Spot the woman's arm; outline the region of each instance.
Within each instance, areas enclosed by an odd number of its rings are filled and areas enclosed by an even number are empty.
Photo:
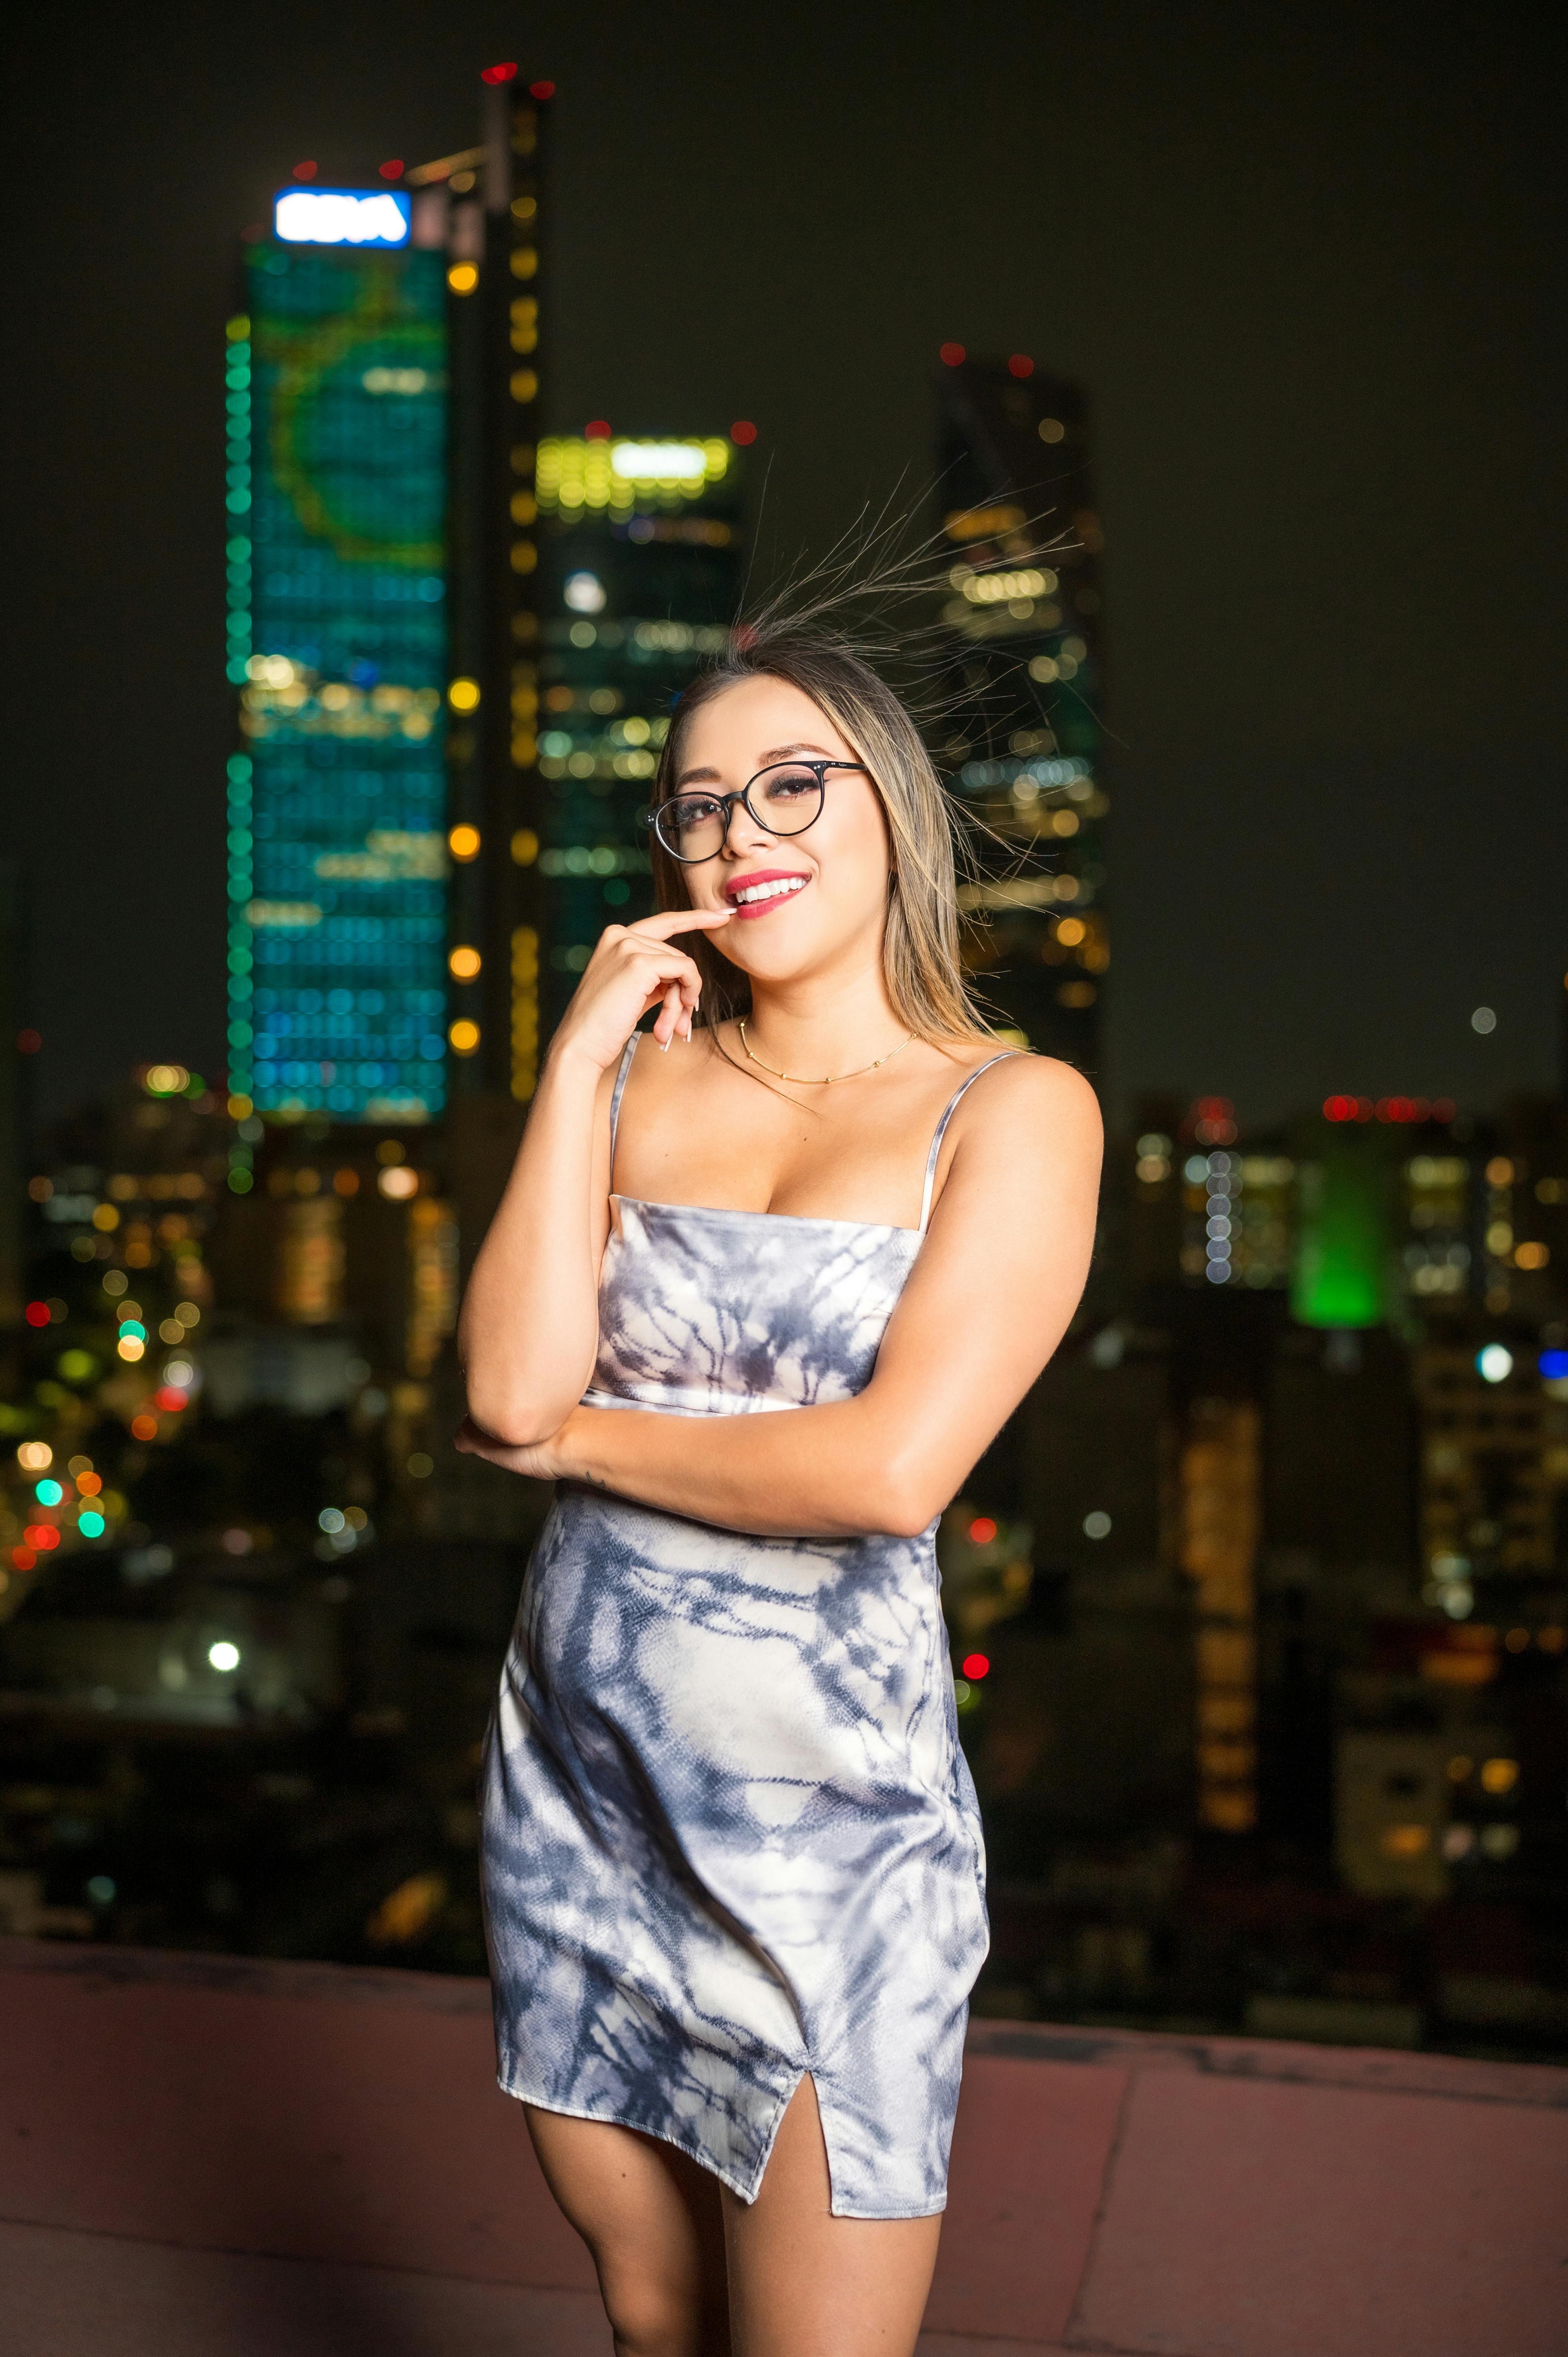
[[[507,1445],[542,1441],[560,1427],[590,1380],[598,1343],[596,1288],[608,1223],[609,1154],[607,1111],[615,1066],[631,1032],[651,1006],[660,1009],[650,1037],[662,1048],[679,1028],[688,1038],[700,988],[699,971],[673,938],[695,928],[723,925],[725,915],[686,910],[663,914],[605,932],[555,1035],[508,1186],[476,1260],[464,1301],[456,1340],[471,1420],[481,1433]]]
[[[1101,1126],[1092,1090],[1069,1066],[1022,1058],[997,1068],[965,1103],[963,1126],[928,1238],[886,1331],[871,1383],[853,1401],[779,1413],[703,1417],[575,1408],[542,1447],[498,1450],[468,1434],[458,1444],[523,1473],[585,1481],[641,1502],[730,1528],[767,1535],[853,1535],[873,1531],[916,1534],[940,1511],[1056,1349],[1081,1295],[1093,1243]]]

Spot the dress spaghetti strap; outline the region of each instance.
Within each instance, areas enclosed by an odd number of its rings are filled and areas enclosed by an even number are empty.
[[[940,1152],[945,1133],[953,1114],[967,1091],[985,1071],[1025,1051],[1017,1049],[1007,1049],[977,1067],[966,1077],[949,1102],[940,1119],[930,1146],[926,1168],[922,1203],[918,1233],[923,1237],[926,1232],[931,1209],[934,1183]]]
[[[611,1099],[609,1148],[610,1157],[609,1178],[609,1192],[614,1194],[614,1165],[618,1118],[623,1092],[640,1034],[635,1030],[628,1039],[619,1064]]]

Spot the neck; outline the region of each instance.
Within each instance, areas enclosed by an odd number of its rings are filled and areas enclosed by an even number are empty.
[[[771,1063],[792,1073],[826,1074],[845,1071],[887,1054],[907,1036],[908,1028],[890,1002],[879,963],[852,977],[811,977],[783,985],[752,983],[752,1012],[747,1020],[747,1039],[757,1052]]]

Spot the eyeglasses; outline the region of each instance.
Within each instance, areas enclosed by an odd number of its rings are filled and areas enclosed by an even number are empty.
[[[825,792],[825,775],[831,770],[856,770],[869,775],[862,764],[836,759],[789,760],[758,771],[740,791],[726,795],[679,794],[648,813],[648,823],[664,850],[682,864],[700,864],[718,855],[725,845],[735,805],[741,804],[757,825],[777,837],[801,834],[820,817]]]

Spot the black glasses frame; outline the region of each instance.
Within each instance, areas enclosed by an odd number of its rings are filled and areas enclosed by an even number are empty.
[[[697,865],[721,855],[726,843],[735,805],[742,804],[757,825],[782,841],[807,831],[821,814],[825,800],[825,777],[828,770],[840,770],[870,774],[863,763],[832,759],[801,758],[770,764],[752,776],[742,789],[727,794],[704,796],[724,814],[720,841],[714,853],[693,856],[675,850],[664,834],[660,820],[685,795],[676,794],[649,811],[646,822],[657,837],[661,848],[681,864]],[[805,769],[816,775],[820,798],[817,810],[803,827],[789,831],[772,829],[749,802],[749,790],[762,779],[779,770]]]

